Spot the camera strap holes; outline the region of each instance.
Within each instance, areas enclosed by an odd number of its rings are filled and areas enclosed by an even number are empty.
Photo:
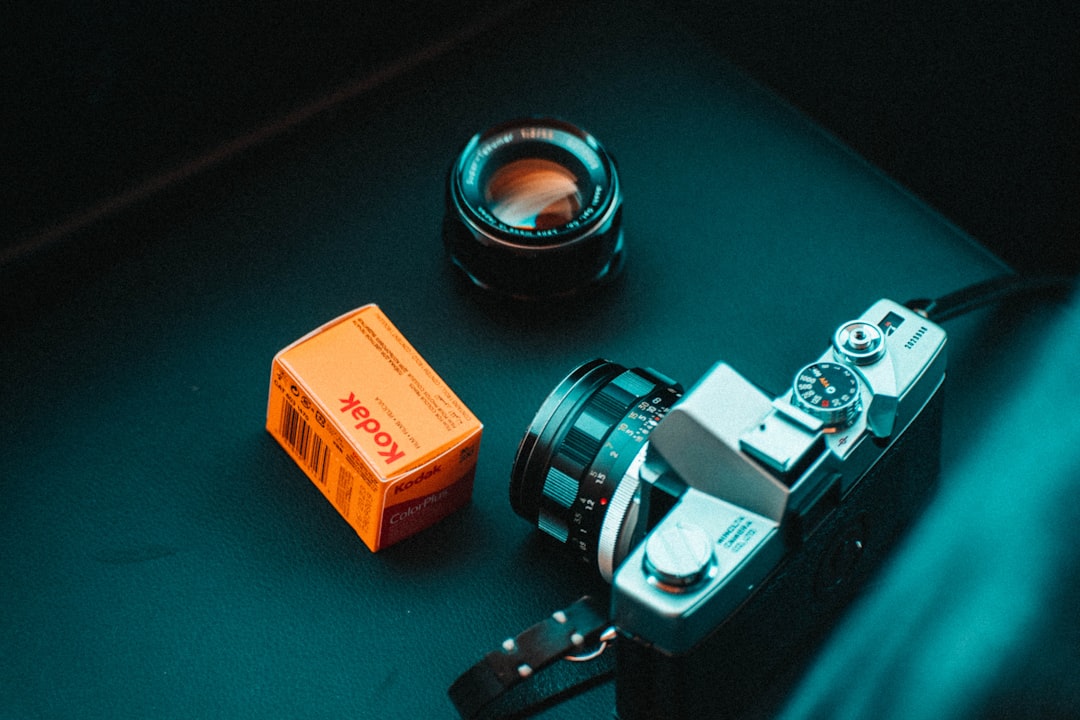
[[[600,657],[608,647],[617,638],[617,632],[614,626],[609,626],[600,634],[599,641],[599,645],[590,652],[578,655],[567,655],[562,658],[570,662],[590,662]],[[576,633],[570,638],[576,647],[584,647],[586,644],[585,638],[578,633]]]
[[[457,679],[449,689],[449,695],[462,718],[469,720],[487,720],[528,716],[611,679],[614,671],[614,655],[605,651],[616,636],[603,604],[588,596],[555,613],[503,643]]]

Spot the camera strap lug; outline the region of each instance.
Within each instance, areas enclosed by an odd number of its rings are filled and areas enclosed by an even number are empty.
[[[614,656],[604,651],[617,635],[607,616],[606,606],[587,595],[565,609],[558,611],[527,629],[517,636],[504,641],[499,649],[491,652],[459,677],[449,688],[449,696],[463,719],[470,720],[488,720],[528,716],[611,679],[614,671]],[[560,658],[572,662],[559,663]]]

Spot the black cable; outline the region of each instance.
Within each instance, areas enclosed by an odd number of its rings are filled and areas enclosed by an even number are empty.
[[[1060,276],[1035,276],[1007,275],[974,284],[935,299],[922,298],[908,301],[906,306],[933,321],[940,323],[991,304],[1001,303],[1012,298],[1027,295],[1042,295],[1055,298],[1067,297],[1076,288],[1077,278]]]

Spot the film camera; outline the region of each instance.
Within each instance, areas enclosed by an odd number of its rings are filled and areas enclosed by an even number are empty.
[[[510,486],[513,509],[590,564],[612,583],[611,620],[620,635],[616,647],[616,701],[619,718],[728,717],[760,705],[791,683],[817,643],[928,499],[938,476],[946,335],[939,326],[901,304],[883,299],[835,332],[830,349],[795,374],[791,388],[774,399],[725,363],[716,364],[684,396],[677,384],[652,370],[630,369],[602,360],[589,361],[567,376],[544,402],[517,450]]]

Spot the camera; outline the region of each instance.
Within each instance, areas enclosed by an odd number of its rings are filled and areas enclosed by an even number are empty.
[[[716,364],[688,391],[656,371],[594,360],[573,370],[544,401],[519,446],[511,475],[510,494],[514,510],[596,569],[612,586],[610,617],[616,629],[616,710],[621,719],[741,716],[776,702],[794,681],[819,641],[885,558],[934,491],[939,470],[946,332],[922,315],[892,300],[879,300],[858,318],[840,325],[824,353],[794,373],[791,387],[774,398],[724,362]]]

